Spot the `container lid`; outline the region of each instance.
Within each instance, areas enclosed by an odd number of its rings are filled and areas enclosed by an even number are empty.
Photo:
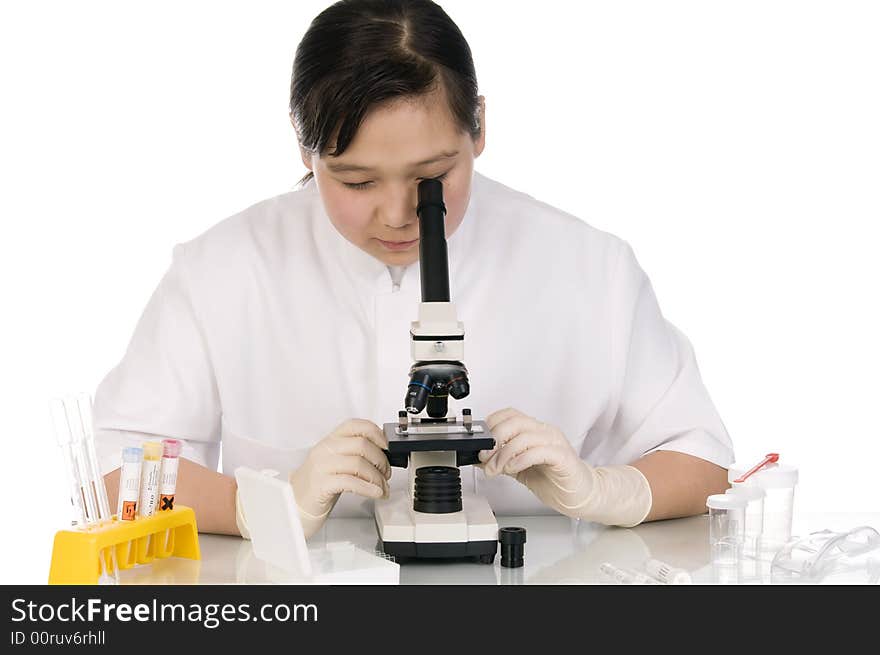
[[[127,463],[141,463],[143,456],[143,452],[142,448],[138,447],[124,447],[123,450],[123,461]]]
[[[749,501],[743,496],[736,494],[715,494],[707,497],[706,506],[713,509],[738,509],[745,508]]]
[[[178,457],[181,450],[181,441],[174,439],[162,439],[163,451],[163,456],[171,458]]]
[[[740,495],[750,501],[762,499],[766,496],[766,492],[762,487],[745,483],[739,483],[734,485],[725,491],[725,494],[735,494]]]
[[[746,482],[766,489],[794,487],[798,481],[798,468],[788,465],[781,465],[777,463],[767,465],[749,477]],[[734,463],[728,468],[728,479],[731,483],[749,470],[751,466],[747,467]]]
[[[163,447],[160,442],[150,441],[142,443],[143,451],[143,456],[145,460],[158,460],[162,457]]]

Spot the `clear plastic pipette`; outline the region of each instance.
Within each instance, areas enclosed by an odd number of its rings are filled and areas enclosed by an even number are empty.
[[[84,440],[91,476],[91,480],[95,493],[98,506],[99,518],[100,522],[109,522],[112,518],[112,514],[104,480],[99,468],[95,446],[92,413],[91,408],[92,404],[90,395],[86,393],[81,393],[76,396],[76,403],[78,407],[78,414],[84,435]]]
[[[84,414],[78,398],[68,397],[62,400],[57,398],[50,401],[50,410],[57,440],[64,456],[71,490],[71,500],[77,512],[77,528],[90,529],[112,519],[106,494],[106,489],[97,466],[97,459],[94,449],[90,405]],[[114,546],[109,546],[98,555],[101,568],[98,584],[119,584],[118,565]]]
[[[82,528],[86,528],[88,524],[88,519],[82,493],[82,484],[73,451],[72,438],[63,401],[58,398],[52,398],[50,402],[50,413],[57,442],[62,451],[70,493],[70,499],[75,511],[75,517],[74,524]]]
[[[71,420],[75,425],[74,434],[81,433],[81,442],[89,471],[89,491],[93,492],[97,505],[97,522],[103,525],[113,520],[104,481],[99,468],[95,449],[93,424],[90,394],[80,393],[70,400],[77,410]],[[119,572],[115,546],[110,546],[100,554],[101,573],[97,584],[119,584]],[[109,569],[108,566],[107,555],[109,555]]]
[[[85,437],[79,412],[75,398],[66,396],[63,401],[68,425],[72,436],[72,447],[85,504],[88,525],[92,526],[99,522],[99,517],[94,489],[92,485],[92,477],[85,445]]]

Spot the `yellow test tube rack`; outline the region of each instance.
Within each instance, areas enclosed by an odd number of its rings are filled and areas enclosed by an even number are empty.
[[[48,584],[84,585],[97,584],[102,570],[101,557],[105,558],[106,570],[111,570],[112,556],[115,552],[118,569],[123,570],[172,556],[198,560],[200,555],[195,514],[192,508],[178,505],[175,509],[158,512],[152,516],[129,521],[114,519],[106,525],[86,530],[59,530],[55,536]]]

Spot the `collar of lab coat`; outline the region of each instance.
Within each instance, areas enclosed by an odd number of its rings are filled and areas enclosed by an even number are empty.
[[[353,282],[366,293],[391,293],[393,284],[391,272],[388,266],[351,243],[336,230],[326,213],[316,183],[312,179],[302,190],[312,195],[314,203],[315,233],[320,245],[326,247],[328,254],[338,259],[340,264],[352,277]],[[482,176],[475,172],[472,179],[471,194],[463,220],[454,234],[447,239],[447,245],[451,290],[453,294],[456,287],[457,273],[461,268],[465,258],[472,249],[471,241],[472,225],[476,217],[483,180]],[[407,266],[399,289],[404,293],[420,292],[421,286],[419,261]]]

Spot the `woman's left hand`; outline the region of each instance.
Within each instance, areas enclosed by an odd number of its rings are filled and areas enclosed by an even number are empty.
[[[494,450],[480,452],[479,457],[484,471],[489,478],[502,474],[509,475],[528,487],[542,502],[565,513],[569,513],[588,498],[593,488],[591,467],[582,460],[559,428],[539,421],[513,408],[507,408],[491,414],[485,421],[496,442]]]
[[[537,420],[510,407],[494,413],[486,419],[486,423],[497,444],[492,450],[478,453],[482,468],[489,478],[505,473],[528,487],[544,504],[570,517],[587,519],[609,525],[634,526],[645,519],[652,507],[652,494],[648,481],[638,469],[627,465],[593,467],[581,458],[560,429]]]

